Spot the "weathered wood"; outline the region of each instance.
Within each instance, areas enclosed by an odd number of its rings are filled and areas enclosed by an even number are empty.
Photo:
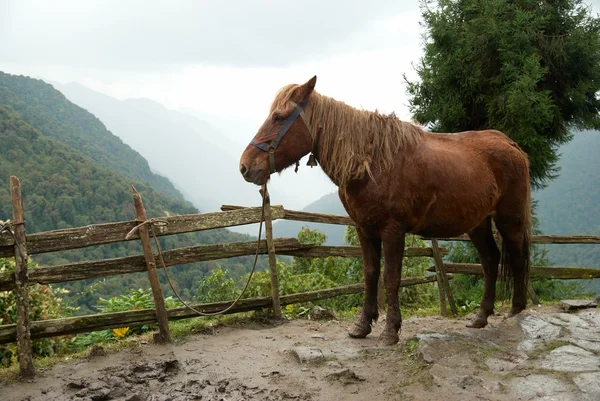
[[[149,230],[148,224],[142,224],[147,221],[147,216],[141,196],[133,185],[132,187],[135,212],[137,221],[141,223],[137,229],[141,242],[149,279],[151,286],[153,298],[155,306],[155,311],[159,328],[158,342],[167,343],[171,343],[172,341],[168,324],[168,318],[162,288],[157,274],[156,263],[150,241]],[[157,228],[152,227],[153,231]]]
[[[31,334],[34,339],[80,333],[122,327],[129,327],[152,323],[156,323],[156,316],[153,309],[139,310],[99,314],[32,322],[31,329]],[[309,302],[363,292],[364,284],[354,284],[335,288],[281,296],[280,301],[281,305]],[[270,296],[262,298],[241,299],[232,309],[228,310],[225,314],[237,313],[271,307],[272,303]],[[200,316],[186,307],[172,308],[167,311],[169,320],[176,320]],[[0,344],[14,342],[16,338],[15,324],[0,326]],[[226,301],[210,304],[192,305],[192,307],[202,312],[215,312],[220,311],[230,305],[232,301]],[[401,287],[427,283],[435,281],[435,276],[416,278],[406,278],[401,281]]]
[[[441,255],[439,258],[435,258],[435,252],[433,249],[433,244],[435,240],[431,240],[432,249],[434,256],[435,275],[438,286],[438,294],[440,301],[440,315],[444,316],[448,316],[448,311],[446,308],[446,288],[444,284],[444,280],[441,275],[444,274],[444,263],[441,258]],[[437,248],[439,252],[439,247]]]
[[[35,374],[35,370],[33,364],[31,335],[30,330],[28,288],[28,262],[27,245],[25,231],[25,219],[20,181],[16,176],[10,176],[10,189],[13,211],[12,229],[14,234],[15,269],[16,301],[17,310],[16,329],[18,348],[18,355],[20,370],[20,375],[24,378],[32,378]]]
[[[49,284],[95,278],[106,277],[122,274],[136,273],[147,271],[144,256],[141,255],[100,260],[79,262],[68,264],[44,267],[40,267],[29,271],[29,283]],[[256,251],[256,241],[242,242],[186,247],[163,251],[163,256],[166,266],[171,266],[250,255],[254,255]],[[332,256],[353,257],[362,258],[360,247],[340,246],[316,246],[309,244],[302,244],[295,238],[276,238],[274,242],[276,253],[280,255],[307,257],[323,257]],[[13,272],[0,273],[0,291],[7,291],[15,288]],[[405,256],[431,256],[431,248],[406,248]],[[266,240],[262,240],[260,245],[259,254],[268,254]],[[444,253],[448,251],[442,248],[440,252]]]
[[[535,278],[562,279],[583,279],[600,278],[600,269],[577,267],[542,266],[541,266],[530,266],[530,277]],[[459,274],[470,274],[483,275],[483,270],[481,264],[453,263],[445,263],[446,273]],[[434,271],[435,267],[430,267],[427,271]]]
[[[99,224],[82,227],[51,231],[27,235],[29,253],[34,254],[73,249],[125,241],[126,234],[137,225],[135,221]],[[248,208],[226,212],[222,212],[169,216],[160,218],[166,221],[167,225],[155,228],[157,236],[161,236],[243,225],[258,223],[261,217],[261,207],[256,208]],[[282,207],[272,206],[272,220],[281,219],[285,215]],[[0,242],[0,257],[13,256],[13,252],[4,247],[11,244]],[[139,235],[135,234],[127,240],[139,239]],[[4,240],[6,236],[1,236],[0,241]]]
[[[535,235],[531,236],[531,243],[542,244],[600,244],[600,236],[584,235]],[[470,238],[466,234],[456,237],[436,238],[441,241],[470,241]],[[430,239],[429,237],[424,239]]]
[[[287,255],[301,257],[308,257],[323,258],[331,256],[358,258],[362,258],[361,248],[357,246],[315,246],[294,250],[278,250],[278,254],[283,255]],[[404,257],[433,257],[433,252],[431,248],[425,248],[416,247],[412,248],[405,248]],[[439,252],[443,255],[447,253],[447,249],[441,247]]]
[[[458,313],[447,277],[444,265],[440,251],[439,246],[437,239],[432,239],[431,242],[433,253],[434,262],[436,267],[436,272],[438,279],[438,287],[441,282],[442,286],[439,290],[442,294],[442,297],[446,296],[452,313],[454,316]],[[440,308],[442,308],[442,304],[440,301]],[[444,313],[445,311],[445,301],[444,303]]]
[[[142,272],[146,271],[144,255],[134,256],[92,261],[79,262],[68,264],[37,268],[29,271],[29,281],[41,284],[49,284],[94,278],[107,277],[122,274]],[[247,242],[229,243],[179,248],[162,252],[166,267],[171,266],[250,255],[254,255],[256,251],[256,241]],[[313,246],[308,244],[301,244],[296,238],[280,238],[274,240],[275,248],[279,251],[295,250]],[[0,273],[0,291],[7,291],[15,288],[13,272]],[[259,254],[267,254],[267,245],[265,240],[260,243]]]
[[[344,225],[355,225],[350,216],[328,214],[307,212],[288,210],[290,209],[284,209],[285,213],[283,219],[309,222],[333,224]],[[222,205],[221,210],[225,211],[245,209],[244,206]]]
[[[272,308],[275,318],[281,319],[282,317],[279,288],[279,282],[277,264],[277,260],[275,252],[271,214],[270,196],[266,184],[262,186],[264,205],[264,220],[267,244],[268,246],[268,255],[270,270]]]

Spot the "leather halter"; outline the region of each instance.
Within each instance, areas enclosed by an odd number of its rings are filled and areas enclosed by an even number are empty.
[[[304,122],[310,134],[312,134],[312,128],[304,112],[304,108],[308,105],[308,100],[299,104],[290,100],[290,103],[294,104],[294,109],[290,115],[286,119],[276,134],[267,136],[262,138],[253,138],[250,144],[253,145],[269,154],[270,174],[276,173],[275,160],[275,151],[279,145],[280,142],[297,118],[300,116]]]

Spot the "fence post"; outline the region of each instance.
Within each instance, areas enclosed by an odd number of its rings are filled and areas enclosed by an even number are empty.
[[[457,314],[457,310],[452,293],[449,283],[448,277],[446,273],[445,268],[439,249],[438,240],[434,238],[431,242],[432,251],[436,268],[436,272],[439,278],[438,283],[438,287],[440,284],[440,280],[442,286],[440,289],[440,303],[443,297],[443,293],[445,293],[448,299],[452,313],[455,315]],[[444,312],[445,310],[445,304],[444,306]]]
[[[270,196],[266,185],[262,185],[261,191],[265,192],[260,194],[265,197],[264,206],[264,219],[268,252],[268,256],[270,269],[271,291],[272,305],[273,313],[276,318],[282,318],[281,306],[280,301],[279,284],[277,264],[273,236],[271,212]]]
[[[168,319],[161,285],[158,277],[154,255],[151,247],[148,227],[144,224],[139,226],[138,230],[146,263],[150,283],[152,288],[152,292],[155,306],[155,311],[159,328],[159,337],[157,342],[168,343],[172,343],[168,323]],[[141,223],[147,221],[147,215],[143,205],[141,196],[136,189],[132,185],[133,193],[133,197],[136,216],[136,220]]]
[[[10,176],[10,190],[13,209],[13,220],[15,245],[15,280],[17,300],[17,320],[16,325],[20,371],[20,375],[25,378],[31,378],[35,374],[32,355],[32,345],[29,318],[28,279],[28,260],[25,231],[25,222],[24,211],[20,180],[14,176]]]

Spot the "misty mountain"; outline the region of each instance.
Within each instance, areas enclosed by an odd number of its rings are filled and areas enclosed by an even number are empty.
[[[250,206],[261,204],[258,188],[245,182],[238,170],[238,159],[233,156],[240,155],[242,150],[210,125],[190,115],[169,109],[160,104],[149,99],[130,99],[122,101],[94,91],[74,82],[63,85],[54,83],[55,87],[63,93],[67,98],[100,118],[110,131],[146,158],[152,169],[169,178],[185,197],[203,212],[218,211],[223,203]]]
[[[560,148],[561,158],[559,162],[560,169],[559,176],[548,187],[535,193],[534,197],[538,202],[537,212],[540,222],[540,229],[544,232],[550,234],[575,235],[600,235],[600,209],[598,205],[600,198],[600,131],[584,131],[576,133],[573,140]],[[600,267],[600,245],[572,245],[547,245],[553,265],[567,266]]]
[[[286,220],[281,220],[273,223],[273,232],[275,237],[296,237],[304,225],[317,230],[327,235],[326,245],[345,245],[344,237],[346,226],[320,223],[314,223]],[[341,215],[348,216],[340,200],[337,191],[326,195],[302,209],[302,211],[308,212]]]

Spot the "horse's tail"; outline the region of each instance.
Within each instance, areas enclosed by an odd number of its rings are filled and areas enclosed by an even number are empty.
[[[513,269],[522,269],[522,288],[527,292],[529,281],[532,226],[531,191],[529,172],[529,162],[525,171],[524,179],[526,184],[526,189],[523,195],[522,210],[515,210],[521,223],[522,237],[522,243],[518,246],[507,246],[507,242],[503,237],[500,263],[501,267],[500,280],[500,294],[502,299],[509,299],[513,284]],[[519,255],[511,255],[514,251]]]

